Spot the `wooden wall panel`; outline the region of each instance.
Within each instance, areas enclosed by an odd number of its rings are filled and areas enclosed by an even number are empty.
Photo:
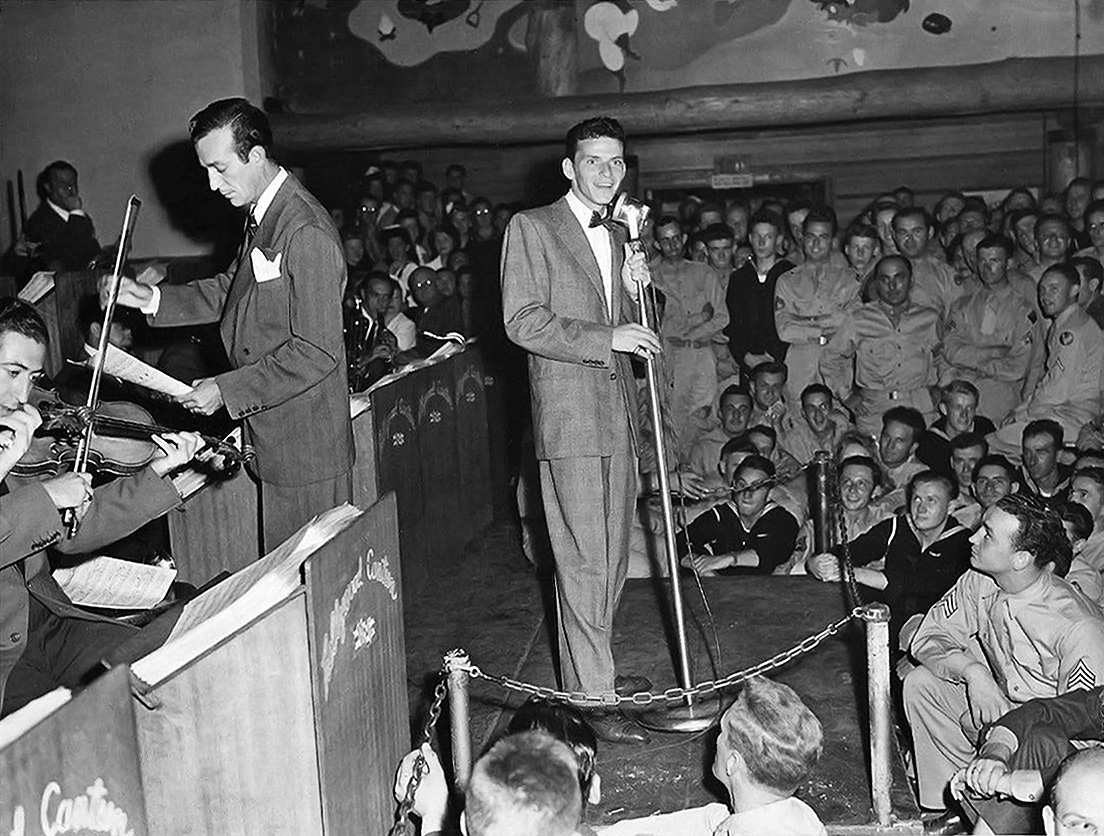
[[[934,120],[896,121],[787,129],[676,135],[630,140],[629,151],[639,158],[641,189],[707,188],[715,157],[732,156],[742,159],[759,181],[830,179],[840,215],[845,219],[880,192],[902,184],[910,185],[929,204],[951,187],[971,191],[1042,185],[1045,171],[1045,124],[1042,112]],[[515,146],[457,146],[398,151],[384,156],[422,160],[427,178],[441,184],[445,167],[451,162],[463,162],[469,170],[469,191],[496,201],[517,200],[530,205],[548,200],[564,190],[565,182],[559,174],[560,144]]]

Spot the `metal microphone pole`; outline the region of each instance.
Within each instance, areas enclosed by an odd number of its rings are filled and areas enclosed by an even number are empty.
[[[663,518],[664,540],[674,616],[676,640],[677,672],[680,688],[689,689],[693,684],[690,671],[684,607],[675,536],[674,515],[667,469],[667,448],[662,419],[662,411],[656,358],[649,355],[645,357],[646,376]],[[720,711],[719,702],[715,697],[687,697],[678,703],[642,713],[637,720],[644,726],[655,730],[690,733],[701,731],[713,723]],[[647,206],[621,193],[613,204],[611,220],[629,229],[629,245],[635,252],[644,252],[639,233],[649,211]],[[638,288],[637,300],[640,322],[658,333],[658,323],[651,322],[644,287]]]

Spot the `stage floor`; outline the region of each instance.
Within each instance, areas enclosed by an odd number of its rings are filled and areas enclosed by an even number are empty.
[[[498,523],[469,547],[458,573],[442,581],[434,592],[406,604],[406,638],[413,724],[421,725],[429,686],[445,652],[457,646],[467,651],[473,663],[487,671],[540,685],[555,685],[550,636],[544,618],[540,581],[519,550],[516,528]],[[719,678],[758,663],[816,633],[846,613],[841,588],[806,578],[728,578],[705,579],[704,588],[715,621],[719,661],[705,607],[693,581],[684,585],[693,680]],[[825,735],[824,754],[813,777],[799,792],[833,832],[873,832],[868,780],[863,631],[855,623],[771,675],[794,688],[821,720]],[[600,744],[598,767],[602,777],[603,801],[588,813],[588,820],[596,825],[725,799],[722,787],[710,776],[715,730],[693,735],[654,733],[648,746]],[[676,684],[673,643],[667,640],[666,592],[649,580],[629,580],[615,624],[614,652],[619,671],[647,676],[657,692]],[[483,680],[471,684],[472,739],[476,753],[504,726],[511,708],[525,699]],[[895,752],[893,803],[899,832],[919,832],[918,811]],[[734,690],[725,694],[725,705],[739,693]]]

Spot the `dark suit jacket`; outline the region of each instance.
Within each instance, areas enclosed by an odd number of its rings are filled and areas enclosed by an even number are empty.
[[[87,269],[89,262],[99,254],[101,249],[96,237],[92,221],[85,215],[70,215],[66,222],[44,201],[26,221],[25,234],[28,240],[39,243],[40,247],[36,259],[39,263],[39,269],[59,271],[75,271]]]
[[[619,405],[618,390],[623,394],[630,431],[634,433],[635,393],[629,356],[611,351],[613,326],[633,320],[632,303],[619,278],[623,260],[623,237],[612,236],[614,320],[608,315],[600,270],[583,230],[564,197],[552,204],[515,215],[506,229],[502,261],[502,289],[505,329],[510,339],[528,352],[536,455],[540,459],[612,455],[615,408]]]
[[[185,285],[163,286],[160,307],[152,322],[159,326],[191,325],[219,321],[222,338],[233,369],[215,377],[231,418],[244,419],[246,440],[258,454],[249,469],[262,481],[280,485],[304,485],[331,479],[350,470],[354,459],[342,318],[346,266],[339,237],[326,210],[289,174],[266,211],[248,251],[224,273]],[[258,282],[253,259],[262,255],[269,263],[280,257],[279,276]]]
[[[171,482],[148,468],[135,476],[119,479],[99,487],[75,537],[65,540],[61,518],[45,489],[35,481],[24,483],[0,499],[0,705],[9,674],[23,653],[27,639],[29,596],[33,595],[48,609],[59,617],[111,621],[76,607],[56,583],[51,573],[45,550],[51,546],[63,552],[80,553],[93,550],[120,539],[179,505],[182,500]]]

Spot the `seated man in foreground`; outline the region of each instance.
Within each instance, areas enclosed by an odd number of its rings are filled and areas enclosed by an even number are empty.
[[[1072,550],[1058,515],[1037,497],[1008,495],[986,511],[980,528],[972,537],[971,569],[927,612],[908,648],[918,665],[904,681],[904,704],[912,730],[921,807],[939,812],[945,809],[945,793],[950,777],[972,758],[979,731],[1015,706],[1036,698],[1048,698],[1104,681],[1104,613],[1058,575],[1068,568]]]

